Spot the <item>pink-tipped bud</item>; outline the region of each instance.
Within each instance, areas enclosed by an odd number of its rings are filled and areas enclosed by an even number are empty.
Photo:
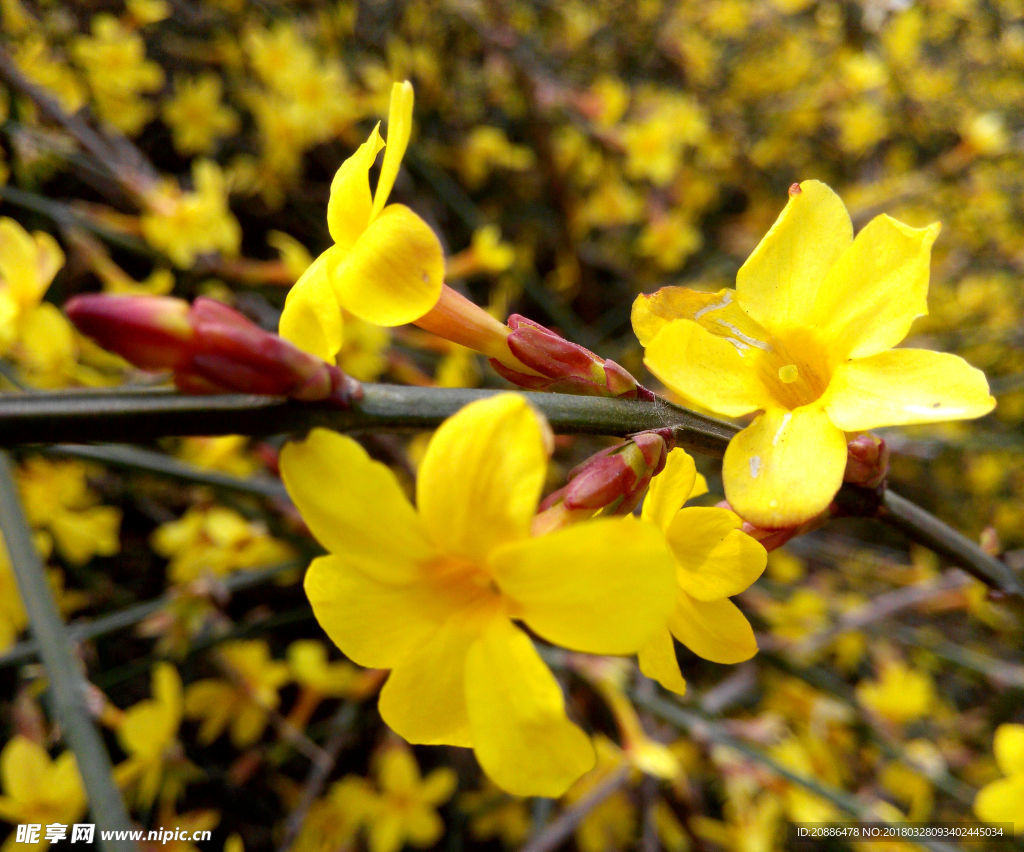
[[[514,384],[527,389],[553,391],[585,395],[607,396],[634,399],[653,399],[651,392],[644,388],[623,368],[613,361],[601,358],[586,348],[566,340],[556,333],[520,315],[512,314],[507,323],[511,331],[506,341],[509,350],[521,362],[539,375],[523,374],[492,358],[491,364],[498,373]]]
[[[142,369],[172,369],[176,385],[184,392],[198,394],[237,392],[290,397],[305,401],[331,401],[344,406],[361,397],[361,386],[337,368],[303,351],[287,341],[258,327],[243,315],[214,300],[200,297],[190,307],[186,301],[167,297],[85,295],[71,300],[67,313],[78,329]]]
[[[874,489],[882,486],[888,476],[890,452],[887,445],[883,439],[870,433],[861,433],[848,443],[848,452],[847,465],[844,477],[845,481],[861,486]]]
[[[91,294],[75,296],[65,306],[65,312],[79,331],[93,339],[103,348],[116,353],[138,367],[150,370],[176,370],[184,367],[189,361],[195,334],[189,318],[189,304],[183,300],[169,297],[145,296],[120,296]]]
[[[570,471],[568,484],[547,497],[540,506],[541,514],[553,509],[563,515],[591,515],[599,511],[609,514],[629,514],[638,504],[652,477],[663,469],[668,452],[674,445],[674,438],[670,428],[639,433],[627,441],[599,452]]]

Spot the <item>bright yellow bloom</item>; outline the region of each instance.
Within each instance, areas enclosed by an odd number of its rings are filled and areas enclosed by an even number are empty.
[[[84,813],[86,802],[85,794],[73,754],[68,750],[52,761],[43,747],[18,734],[6,744],[0,754],[0,780],[4,793],[0,798],[0,819],[12,823],[35,823],[43,826],[53,823],[72,824]],[[4,844],[4,850],[26,848],[24,844],[15,843],[13,833]],[[36,848],[47,846],[45,839],[41,839]]]
[[[673,637],[704,659],[729,664],[744,661],[756,654],[757,646],[752,629],[743,614],[728,598],[748,588],[764,571],[768,555],[760,544],[740,530],[742,522],[735,513],[718,507],[683,507],[683,503],[707,491],[703,478],[697,474],[693,458],[678,447],[670,452],[664,470],[653,479],[642,509],[642,517],[662,532],[674,557],[677,587],[674,596],[674,608],[666,628],[657,633],[639,653],[640,670],[668,689],[683,694],[686,686],[676,659]]]
[[[360,665],[392,669],[378,704],[388,726],[412,743],[472,746],[483,769],[503,788],[518,795],[558,796],[593,764],[594,754],[588,737],[566,717],[561,690],[527,635],[512,623],[519,620],[544,639],[575,650],[605,654],[634,654],[666,621],[672,598],[672,562],[657,528],[632,518],[598,519],[532,539],[530,529],[545,477],[549,445],[545,424],[520,395],[502,394],[472,403],[440,425],[419,468],[416,510],[409,504],[393,474],[366,454],[353,439],[315,429],[304,443],[287,445],[280,456],[283,479],[308,526],[331,554],[313,561],[304,583],[316,617],[338,648]]]
[[[381,793],[372,799],[367,809],[369,852],[398,852],[406,843],[418,848],[429,848],[439,840],[444,830],[444,824],[435,809],[450,798],[457,785],[457,774],[449,767],[436,768],[423,779],[411,751],[403,746],[388,747],[378,758],[373,770]]]
[[[1024,833],[1024,811],[1020,805],[1024,800],[1024,724],[1003,724],[996,729],[994,741],[994,752],[997,765],[1006,777],[989,783],[978,792],[974,804],[975,812],[981,820],[992,822],[1012,822],[1016,833]]]
[[[955,355],[915,349],[891,349],[906,336],[914,319],[926,313],[930,249],[940,227],[912,228],[884,214],[874,218],[854,239],[850,217],[836,193],[818,181],[806,181],[793,189],[785,210],[738,272],[736,289],[708,295],[673,286],[637,299],[633,308],[633,327],[646,350],[645,363],[671,390],[689,402],[730,417],[761,413],[729,443],[722,468],[726,497],[740,516],[761,527],[774,528],[796,525],[824,511],[842,483],[847,458],[847,433],[891,425],[980,417],[995,407],[983,374]]]
[[[427,224],[409,208],[400,204],[385,205],[393,186],[411,134],[413,102],[412,85],[406,82],[393,85],[388,121],[388,140],[375,193],[371,195],[368,174],[380,150],[385,147],[377,125],[363,145],[341,165],[333,180],[327,213],[328,228],[335,243],[318,257],[289,292],[280,321],[280,335],[314,355],[332,362],[342,345],[341,307],[365,321],[384,326],[397,326],[417,319],[427,313],[439,299],[444,277],[444,256],[439,240]]]
[[[14,219],[0,217],[0,354],[5,354],[22,338],[31,314],[38,308],[55,275],[64,264],[64,254],[54,238],[45,232],[34,232],[30,235]]]

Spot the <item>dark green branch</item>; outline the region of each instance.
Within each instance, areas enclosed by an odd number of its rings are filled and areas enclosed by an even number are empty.
[[[68,746],[73,750],[94,821],[106,830],[130,830],[132,824],[113,778],[111,760],[94,722],[87,702],[89,686],[79,661],[75,658],[41,561],[35,550],[30,529],[24,515],[8,457],[0,451],[0,523],[20,593],[48,680],[50,697],[55,716],[63,729]],[[133,844],[122,841],[99,840],[104,849],[135,848]]]
[[[300,403],[283,398],[236,394],[209,396],[187,396],[167,390],[93,390],[0,395],[0,447],[24,444],[111,441],[139,442],[164,436],[242,434],[250,435],[301,434],[318,425],[345,432],[434,428],[469,402],[497,393],[486,389],[427,388],[366,383],[364,399],[347,410],[320,403]],[[678,445],[693,452],[720,458],[738,427],[694,413],[662,400],[647,402],[547,393],[523,393],[532,404],[545,415],[555,432],[622,436],[649,429],[672,428]],[[1024,597],[1024,584],[1009,567],[983,552],[977,545],[909,501],[888,490],[885,495],[847,484],[836,498],[845,514],[879,518],[958,565],[997,590]]]

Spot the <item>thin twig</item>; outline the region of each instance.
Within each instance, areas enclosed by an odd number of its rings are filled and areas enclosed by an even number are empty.
[[[93,722],[87,701],[89,687],[79,662],[74,655],[42,564],[33,544],[32,535],[21,506],[10,463],[6,455],[0,451],[0,523],[32,633],[38,645],[49,683],[49,693],[55,717],[61,725],[68,745],[75,755],[93,818],[104,830],[131,830],[132,823],[113,778],[111,761],[100,735]],[[138,848],[130,841],[108,841],[100,838],[103,849],[118,850]]]
[[[299,801],[289,815],[285,823],[282,841],[278,847],[279,852],[286,852],[291,848],[303,825],[309,810],[321,792],[331,772],[335,767],[339,753],[351,737],[351,728],[357,715],[357,705],[352,702],[344,702],[329,724],[329,737],[322,747],[324,759],[312,762]]]
[[[520,852],[549,852],[559,846],[593,810],[623,786],[628,778],[629,767],[624,765],[618,768],[569,808],[564,811],[554,820],[548,824],[522,848]]]

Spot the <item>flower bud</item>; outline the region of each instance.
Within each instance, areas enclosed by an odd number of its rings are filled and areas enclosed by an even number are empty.
[[[506,342],[509,349],[516,358],[539,375],[521,373],[493,358],[490,363],[498,373],[514,384],[533,390],[557,391],[584,395],[607,396],[634,399],[653,399],[651,392],[644,388],[623,368],[613,361],[601,358],[589,350],[524,317],[514,314],[507,320],[511,331]]]
[[[889,470],[889,449],[883,439],[870,433],[862,433],[849,441],[847,463],[844,479],[848,482],[872,489],[880,487],[886,480]]]
[[[361,396],[361,386],[334,366],[321,361],[274,334],[265,331],[238,312],[214,300],[200,297],[190,307],[186,301],[169,297],[84,295],[73,298],[67,305],[67,313],[78,329],[142,369],[168,369],[173,371],[175,383],[184,392],[198,394],[238,392],[291,397],[303,401],[330,400],[344,407]]]
[[[591,516],[600,511],[609,514],[628,514],[636,507],[653,476],[663,469],[668,452],[674,445],[674,438],[671,428],[638,433],[627,441],[597,453],[572,470],[567,485],[551,494],[541,503],[533,529],[547,531],[570,521]]]

